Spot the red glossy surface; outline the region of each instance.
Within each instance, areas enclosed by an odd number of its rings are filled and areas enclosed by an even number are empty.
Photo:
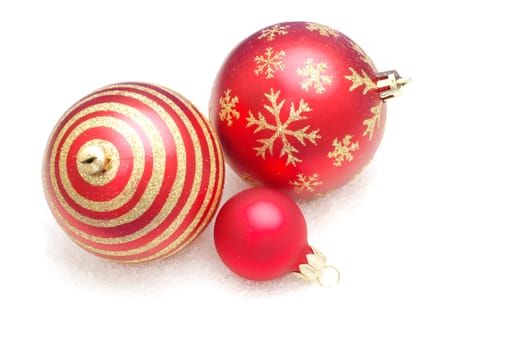
[[[301,211],[294,201],[277,191],[267,188],[256,188],[247,190],[237,194],[228,200],[220,210],[217,216],[214,229],[214,238],[217,251],[224,263],[235,273],[247,279],[254,280],[271,280],[293,271],[298,271],[298,265],[306,262],[306,254],[312,253],[307,241],[307,229],[305,220]]]
[[[224,167],[221,149],[208,122],[189,101],[175,92],[159,86],[141,83],[122,83],[108,86],[96,91],[80,100],[66,112],[51,134],[44,157],[43,180],[47,200],[53,214],[66,233],[81,247],[103,258],[133,263],[162,259],[175,253],[191,242],[205,227],[216,211],[223,189]],[[111,158],[110,169],[97,177],[83,178],[77,165],[81,148],[92,143],[103,146]]]
[[[297,198],[308,198],[317,196],[340,187],[356,176],[372,158],[382,138],[386,116],[385,105],[382,101],[375,85],[377,72],[372,62],[356,43],[338,31],[317,24],[300,22],[288,22],[263,29],[244,40],[231,52],[223,64],[216,78],[210,101],[210,118],[220,138],[228,163],[241,178],[256,186],[270,186]],[[374,127],[370,131],[369,124],[374,122]]]

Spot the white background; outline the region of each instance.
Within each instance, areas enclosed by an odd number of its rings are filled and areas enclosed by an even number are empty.
[[[0,314],[0,349],[188,349],[192,348],[223,349],[418,349],[523,349],[523,276],[522,95],[523,27],[516,1],[294,1],[140,1],[3,1],[0,5],[0,179],[1,189]],[[288,20],[313,21],[335,27],[359,43],[381,70],[395,69],[414,80],[401,98],[389,102],[387,131],[373,162],[355,182],[324,198],[301,205],[309,225],[309,242],[323,251],[342,272],[342,283],[334,290],[306,284],[290,276],[268,283],[252,283],[233,276],[220,262],[212,241],[212,224],[189,248],[167,261],[141,266],[124,266],[100,260],[77,247],[60,231],[45,203],[40,178],[41,162],[47,138],[58,118],[72,103],[98,87],[121,81],[144,81],[165,85],[183,94],[205,113],[215,74],[229,51],[245,37],[266,26]],[[229,171],[223,201],[246,186]]]

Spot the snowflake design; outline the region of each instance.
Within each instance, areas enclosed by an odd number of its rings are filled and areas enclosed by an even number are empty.
[[[366,129],[363,134],[363,137],[368,135],[370,140],[372,139],[376,126],[380,127],[379,126],[381,115],[381,103],[376,106],[372,107],[371,110],[373,117],[367,119],[363,121],[363,123],[366,127]]]
[[[262,187],[263,185],[263,184],[260,180],[256,179],[249,173],[246,172],[239,175],[241,179],[253,187]]]
[[[293,102],[291,104],[288,117],[283,123],[281,119],[281,110],[285,103],[285,99],[278,103],[280,91],[274,92],[272,88],[269,93],[264,94],[271,104],[263,106],[274,118],[276,124],[270,124],[262,113],[258,112],[257,117],[250,111],[247,119],[248,123],[246,127],[257,126],[253,133],[255,134],[263,130],[267,130],[273,133],[269,138],[260,139],[256,140],[262,145],[258,147],[254,147],[257,156],[261,156],[264,160],[267,152],[272,156],[275,141],[280,140],[282,144],[282,148],[280,154],[280,158],[286,156],[286,165],[292,164],[295,167],[297,162],[303,162],[295,154],[299,152],[291,143],[288,138],[294,137],[301,145],[306,145],[306,139],[316,146],[316,140],[321,138],[318,128],[313,131],[307,132],[310,126],[308,125],[298,130],[291,130],[289,126],[294,122],[309,118],[302,113],[313,111],[302,98],[299,102],[297,110]]]
[[[301,173],[297,175],[297,179],[293,181],[289,181],[289,184],[294,187],[295,192],[299,194],[305,191],[314,192],[316,187],[322,185],[322,181],[319,180],[318,174],[314,174],[311,176],[306,176]]]
[[[306,28],[312,32],[314,31],[318,31],[320,35],[325,36],[330,36],[337,37],[339,36],[339,32],[327,26],[319,24],[313,23],[308,23],[306,27]]]
[[[320,94],[324,92],[325,90],[324,84],[331,85],[333,80],[333,76],[321,75],[328,69],[327,63],[323,62],[317,63],[319,64],[314,64],[314,60],[312,58],[308,58],[305,62],[305,66],[302,68],[298,68],[297,72],[299,76],[304,77],[304,79],[301,83],[301,87],[307,92],[311,86],[315,89],[316,93]]]
[[[220,97],[219,101],[221,108],[219,113],[219,117],[221,121],[227,121],[228,126],[232,125],[232,118],[239,119],[240,113],[234,108],[239,101],[238,96],[230,97],[231,90],[227,89],[225,92],[223,97]]]
[[[352,48],[356,51],[357,51],[360,56],[361,60],[368,64],[375,73],[376,69],[373,63],[368,56],[361,48],[359,45],[354,42],[352,44]]]
[[[351,140],[353,136],[351,135],[346,135],[340,143],[336,137],[332,144],[334,150],[328,153],[328,158],[334,158],[334,166],[340,167],[343,161],[347,161],[351,162],[353,160],[353,156],[352,152],[353,152],[359,149],[359,143],[357,142],[353,143]]]
[[[276,35],[285,35],[289,32],[286,30],[290,27],[287,25],[283,26],[279,24],[276,24],[269,28],[263,29],[261,34],[258,37],[258,39],[262,39],[266,37],[267,41],[272,41],[274,40]]]
[[[282,70],[285,68],[285,64],[282,61],[286,53],[282,50],[276,53],[274,52],[272,46],[265,49],[265,56],[256,56],[254,59],[255,63],[258,65],[254,72],[257,76],[261,74],[265,74],[265,78],[268,79],[273,78],[276,70]]]
[[[369,91],[372,89],[376,89],[377,87],[376,83],[367,75],[365,71],[361,70],[362,74],[361,76],[357,71],[350,67],[349,66],[349,70],[350,70],[352,74],[350,75],[344,76],[346,79],[352,81],[352,85],[349,90],[349,91],[353,91],[357,88],[363,85],[364,87],[363,93],[364,95]]]

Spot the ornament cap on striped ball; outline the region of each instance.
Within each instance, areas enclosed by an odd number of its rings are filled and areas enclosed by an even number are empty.
[[[49,139],[44,157],[43,180],[46,197],[54,217],[72,240],[91,253],[104,258],[129,263],[138,263],[162,259],[172,255],[186,246],[203,231],[215,213],[221,197],[224,180],[224,163],[219,143],[207,120],[186,98],[164,87],[143,83],[121,83],[104,87],[86,96],[71,107],[58,122]]]

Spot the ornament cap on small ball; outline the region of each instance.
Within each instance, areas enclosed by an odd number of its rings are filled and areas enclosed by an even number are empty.
[[[402,87],[410,81],[401,77],[396,71],[378,72],[374,64],[358,44],[337,30],[324,25],[308,22],[286,22],[272,25],[253,34],[236,46],[227,57],[217,75],[210,100],[210,118],[221,141],[228,164],[245,181],[255,186],[266,186],[278,189],[295,198],[313,198],[339,188],[355,177],[371,161],[382,139],[386,120],[386,101],[401,94]]]
[[[217,216],[214,228],[214,239],[217,252],[227,267],[238,275],[249,280],[264,281],[278,278],[289,273],[293,273],[308,281],[317,281],[321,284],[331,284],[339,282],[339,274],[336,268],[327,265],[325,256],[316,249],[311,247],[307,241],[307,227],[305,219],[298,205],[291,199],[280,192],[269,188],[252,188],[239,193],[229,199],[220,210]],[[334,271],[336,275],[333,282],[331,277],[326,279],[324,273],[328,270]]]

